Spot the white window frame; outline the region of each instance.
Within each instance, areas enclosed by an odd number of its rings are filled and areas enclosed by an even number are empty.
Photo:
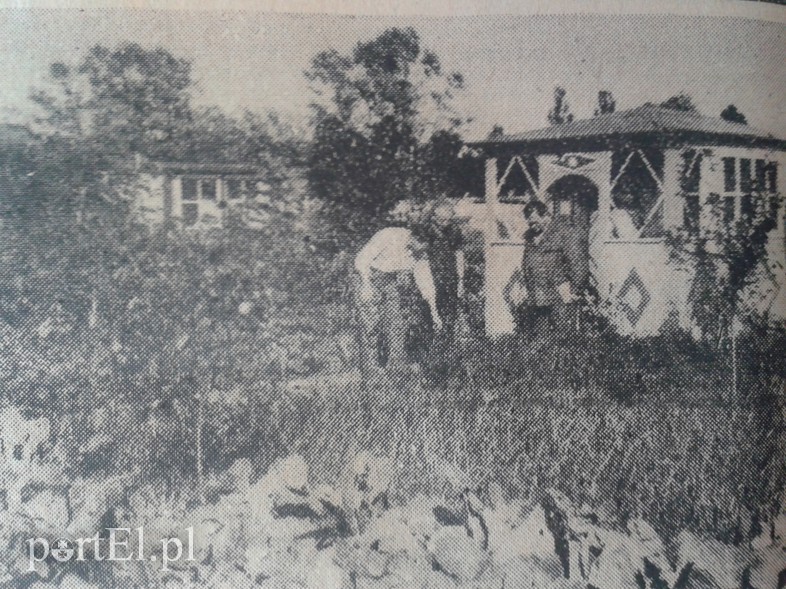
[[[741,218],[742,212],[742,199],[752,194],[741,190],[742,183],[742,160],[747,160],[751,162],[749,179],[752,185],[756,182],[756,163],[759,159],[765,162],[765,166],[774,165],[778,171],[778,164],[777,160],[765,157],[761,157],[761,154],[754,153],[741,155],[740,154],[726,155],[722,154],[720,157],[720,171],[723,176],[720,183],[723,188],[720,194],[721,199],[734,198],[733,213],[730,223],[735,223]],[[734,188],[731,192],[726,190],[725,167],[724,159],[734,159]],[[769,181],[765,170],[765,184],[760,194],[765,196],[772,195],[777,193],[777,185],[775,191],[771,191],[768,185]]]
[[[223,201],[223,188],[222,177],[218,175],[200,174],[195,174],[187,173],[179,176],[180,182],[180,194],[181,222],[184,227],[193,227],[201,224],[203,216],[203,208],[202,203],[208,202],[218,204]],[[196,181],[196,199],[188,199],[184,198],[184,181],[191,180]],[[184,207],[187,205],[196,205],[197,209],[196,221],[193,223],[186,224],[185,220]],[[213,181],[215,188],[215,199],[205,198],[203,192],[203,181]]]

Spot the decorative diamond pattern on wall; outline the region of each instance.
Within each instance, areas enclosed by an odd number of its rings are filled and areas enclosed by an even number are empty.
[[[622,310],[625,314],[632,326],[636,324],[643,314],[651,299],[651,297],[643,281],[633,267],[621,287],[617,295]]]

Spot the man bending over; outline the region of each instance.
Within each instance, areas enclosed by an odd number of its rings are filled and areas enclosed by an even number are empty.
[[[414,236],[411,230],[404,227],[389,227],[376,232],[355,257],[355,267],[359,280],[359,306],[364,334],[363,346],[368,349],[362,351],[364,357],[371,351],[376,351],[376,361],[383,366],[389,361],[400,362],[405,359],[405,342],[408,326],[417,320],[417,309],[423,301],[427,304],[434,330],[442,330],[442,319],[438,310],[436,290],[425,243]],[[414,289],[420,296],[412,297]]]

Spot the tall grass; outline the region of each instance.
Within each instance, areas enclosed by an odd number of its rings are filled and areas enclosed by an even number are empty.
[[[405,388],[378,383],[374,391],[349,389],[281,403],[264,416],[260,436],[275,436],[282,450],[302,453],[313,467],[316,479],[334,481],[347,458],[359,449],[394,457],[398,466],[395,489],[402,499],[420,492],[439,496],[448,484],[482,487],[494,480],[511,496],[533,501],[545,488],[558,487],[575,501],[611,515],[620,523],[631,517],[644,517],[669,538],[685,528],[738,543],[756,532],[756,521],[766,520],[777,503],[785,479],[778,453],[785,447],[781,407],[655,404],[624,405],[586,402],[542,403],[509,399],[483,405],[475,399],[433,394],[414,386]]]
[[[96,477],[137,471],[140,482],[156,482],[163,494],[196,494],[197,390],[205,394],[202,429],[203,464],[209,476],[244,458],[251,461],[258,475],[283,454],[300,453],[309,461],[314,481],[335,483],[348,458],[362,450],[395,458],[395,497],[402,501],[420,492],[439,496],[458,486],[483,487],[495,480],[510,496],[533,502],[545,488],[555,487],[619,524],[631,517],[645,517],[667,538],[686,528],[731,542],[742,542],[759,532],[780,508],[786,480],[783,458],[786,452],[782,374],[770,371],[765,378],[754,358],[778,358],[771,346],[743,360],[741,396],[730,397],[727,355],[673,335],[638,342],[606,334],[590,333],[538,342],[513,337],[493,342],[477,335],[458,340],[436,340],[421,370],[389,370],[343,381],[334,373],[318,371],[304,388],[293,390],[286,382],[299,375],[278,364],[270,350],[270,334],[228,337],[225,359],[208,386],[196,375],[160,366],[158,375],[146,372],[132,378],[107,360],[93,363],[103,372],[93,376],[81,350],[64,345],[79,340],[25,345],[7,364],[8,399],[21,406],[44,407],[55,425],[53,440],[67,449],[69,474]],[[346,327],[326,313],[301,319],[319,341]],[[89,441],[103,433],[112,438],[105,445],[89,451]],[[300,327],[296,320],[276,329],[296,332]],[[65,356],[55,364],[54,351]]]
[[[365,451],[394,458],[394,499],[403,502],[420,492],[436,497],[465,486],[483,489],[492,481],[499,483],[509,497],[534,502],[546,488],[555,487],[610,521],[622,525],[629,518],[644,517],[667,539],[686,529],[734,543],[744,542],[762,531],[779,508],[786,482],[782,457],[786,451],[785,407],[779,397],[761,397],[759,402],[721,404],[713,401],[689,404],[655,399],[626,403],[586,396],[573,398],[532,391],[528,398],[503,394],[491,400],[480,390],[439,389],[423,386],[421,375],[403,373],[374,377],[361,384],[328,384],[294,392],[272,385],[262,385],[244,395],[241,402],[216,400],[206,405],[203,434],[205,464],[209,471],[221,471],[237,459],[248,458],[259,475],[279,456],[299,452],[309,464],[313,481],[336,483],[345,464],[356,452]],[[195,407],[178,401],[172,407],[155,409],[155,419],[128,419],[136,412],[132,406],[115,413],[113,430],[131,443],[116,449],[115,467],[122,471],[136,466],[148,481],[157,475],[167,488],[193,490],[196,478]]]

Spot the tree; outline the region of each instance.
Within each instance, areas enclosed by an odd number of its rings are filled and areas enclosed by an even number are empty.
[[[774,211],[780,210],[783,200],[781,195],[765,193],[759,186],[750,197],[751,201],[762,204],[754,210],[742,215],[731,224],[724,222],[723,203],[716,194],[707,202],[710,207],[709,222],[699,229],[682,229],[674,231],[669,237],[675,259],[691,262],[696,272],[691,289],[692,317],[703,339],[719,347],[725,342],[729,342],[733,374],[732,391],[736,394],[738,387],[737,339],[740,326],[746,324],[754,325],[758,320],[755,310],[746,308],[743,301],[746,289],[771,276],[772,270],[768,257],[767,244],[770,232],[777,226]]]
[[[720,113],[720,117],[724,120],[731,122],[743,124],[747,125],[747,119],[744,114],[739,111],[735,105],[730,104]]]
[[[432,52],[422,47],[418,34],[411,28],[390,28],[371,41],[358,43],[350,54],[343,55],[332,49],[315,55],[306,74],[315,93],[313,125],[314,137],[308,160],[308,178],[314,193],[349,223],[373,229],[373,224],[400,199],[434,197],[434,191],[451,191],[452,187],[445,166],[460,148],[457,132],[464,121],[453,108],[454,95],[464,87],[463,77],[459,73],[445,71],[438,57]]]
[[[487,137],[490,139],[496,139],[501,138],[504,134],[504,127],[498,124],[493,126]]]
[[[574,117],[570,110],[569,104],[566,99],[566,90],[558,85],[554,91],[554,104],[548,115],[548,120],[551,125],[555,125],[573,121]]]
[[[416,173],[419,178],[419,191],[425,197],[462,197],[468,192],[482,196],[483,170],[483,161],[479,158],[473,158],[461,157],[463,142],[457,133],[447,130],[443,130],[435,133],[430,137],[429,141],[418,150],[418,165]],[[482,187],[478,193],[478,184]]]
[[[32,150],[30,166],[36,171],[28,181],[14,221],[21,235],[63,235],[66,242],[86,243],[95,238],[106,253],[116,251],[123,231],[133,221],[129,216],[137,181],[133,174],[134,152],[155,158],[171,156],[175,151],[181,135],[192,120],[190,63],[162,49],[147,50],[137,44],[123,44],[113,50],[99,45],[92,47],[78,64],[52,63],[45,87],[32,90],[30,98],[39,110],[34,122],[42,126],[46,139]],[[93,276],[88,258],[78,258],[77,266]],[[53,244],[53,240],[44,238],[38,243],[42,248]],[[66,239],[68,232],[78,233]]]
[[[595,109],[594,114],[596,116],[604,114],[609,114],[614,112],[616,108],[616,102],[611,92],[606,90],[602,90],[598,92],[598,107]]]
[[[666,108],[679,111],[688,112],[697,112],[697,109],[690,96],[683,92],[677,95],[671,97],[661,103],[660,106]]]
[[[163,51],[125,45],[118,49],[92,48],[81,65],[52,64],[47,87],[31,94],[40,111],[37,122],[45,127],[48,138],[30,148],[2,155],[1,164],[14,163],[13,174],[3,178],[14,201],[4,204],[2,214],[12,217],[0,260],[0,320],[20,330],[21,353],[63,357],[44,386],[31,386],[27,374],[16,383],[13,401],[41,411],[60,411],[77,422],[77,447],[83,447],[94,409],[118,402],[119,391],[130,394],[141,413],[161,400],[182,404],[185,424],[191,416],[201,425],[201,402],[205,391],[227,379],[229,348],[235,350],[233,360],[258,354],[257,328],[266,311],[260,284],[286,284],[296,291],[287,272],[301,272],[297,279],[325,274],[298,266],[299,258],[282,261],[285,246],[296,253],[292,219],[276,219],[276,235],[261,235],[239,226],[218,235],[154,232],[138,223],[131,210],[139,176],[134,169],[134,151],[151,157],[254,161],[282,173],[297,150],[294,133],[273,116],[264,117],[248,114],[238,120],[213,109],[196,110],[190,107],[190,64]],[[118,433],[113,450],[121,454],[123,446],[141,448],[140,457],[124,456],[130,461],[158,460],[159,474],[169,477],[174,457],[157,455],[149,439],[122,439]],[[50,334],[54,318],[65,325],[60,339]],[[41,398],[51,390],[65,397],[59,401]],[[193,468],[195,457],[189,456],[180,475]],[[202,428],[197,424],[197,447],[202,448]],[[194,435],[192,422],[179,435]],[[169,439],[172,449],[187,441]]]
[[[175,140],[192,115],[190,99],[193,85],[190,62],[174,56],[162,48],[147,50],[136,43],[122,45],[113,50],[99,45],[91,48],[79,67],[79,73],[89,80],[90,95],[88,103],[94,114],[91,121],[94,133],[121,138],[129,149],[153,155],[165,154],[167,144]]]
[[[136,152],[155,157],[167,157],[192,119],[191,94],[193,87],[190,62],[175,56],[162,48],[146,49],[136,43],[125,43],[112,50],[99,44],[92,47],[78,64],[54,63],[50,66],[48,86],[34,90],[30,97],[43,113],[36,120],[50,131],[70,138],[87,137],[102,143],[102,150],[117,154]]]

